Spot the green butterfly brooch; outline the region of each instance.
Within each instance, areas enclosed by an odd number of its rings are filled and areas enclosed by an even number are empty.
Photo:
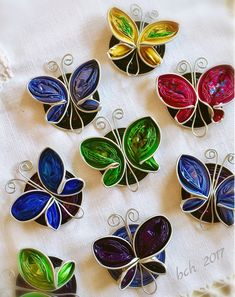
[[[44,254],[38,250],[30,248],[20,250],[18,256],[18,260],[19,274],[16,279],[16,297],[40,297],[63,296],[79,296],[76,294],[77,288],[76,279],[74,275],[75,267],[75,261],[68,261],[64,262],[60,259],[55,257],[49,257]]]
[[[131,191],[137,191],[139,187],[139,181],[143,179],[148,173],[154,173],[159,170],[159,166],[153,157],[160,144],[161,136],[160,128],[153,118],[148,116],[137,119],[126,128],[117,128],[117,121],[123,118],[124,114],[123,109],[116,109],[112,114],[112,123],[105,117],[98,117],[95,123],[97,128],[101,130],[106,129],[108,126],[110,130],[104,137],[95,137],[89,138],[83,141],[80,146],[80,153],[85,162],[91,167],[102,172],[102,181],[105,187],[112,187],[116,185],[127,185]]]

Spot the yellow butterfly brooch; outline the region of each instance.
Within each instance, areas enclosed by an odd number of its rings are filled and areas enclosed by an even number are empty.
[[[108,13],[108,22],[113,35],[110,41],[108,53],[109,57],[118,68],[131,76],[135,76],[146,73],[154,69],[162,63],[163,58],[165,51],[165,44],[173,39],[177,34],[179,30],[179,24],[175,22],[162,20],[156,22],[155,20],[158,16],[158,12],[154,11],[144,14],[141,8],[136,5],[132,5],[131,8],[131,16],[130,16],[121,10],[115,7],[111,8]]]

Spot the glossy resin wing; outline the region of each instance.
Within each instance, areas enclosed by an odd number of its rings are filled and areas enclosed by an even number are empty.
[[[153,156],[159,146],[161,137],[160,130],[156,122],[150,117],[144,117],[146,118],[141,118],[132,123],[129,127],[126,128],[123,138],[123,147],[126,157],[133,167],[145,172],[155,172],[159,169],[159,165],[156,162]]]
[[[234,181],[235,177],[233,175],[228,177],[219,184],[215,192],[215,205],[216,213],[221,222],[225,224],[226,226],[230,226],[234,224],[234,212],[235,208],[234,203],[235,205],[234,185]]]
[[[34,288],[39,290],[46,291],[52,291],[56,289],[55,276],[54,269],[53,265],[48,257],[39,251],[32,249],[24,249],[19,252],[18,258],[18,262],[19,272],[24,281]]]
[[[108,15],[108,22],[113,35],[121,42],[109,49],[108,54],[111,59],[115,60],[124,58],[128,55],[134,50],[137,43],[138,38],[139,34],[138,29],[135,22],[124,12],[121,10],[115,7],[114,7],[109,10]]]
[[[24,281],[34,288],[40,291],[46,292],[50,292],[60,288],[67,284],[70,281],[74,274],[75,268],[75,261],[70,261],[63,263],[56,273],[55,272],[53,265],[50,259],[40,251],[33,249],[24,249],[19,252],[18,259],[18,265],[20,274]],[[32,291],[32,296],[36,296],[41,297],[41,295],[36,295],[36,291],[34,294]],[[31,295],[26,295],[27,297]]]
[[[62,196],[68,196],[77,194],[82,191],[84,186],[84,182],[80,179],[76,178],[70,178],[65,180],[65,169],[63,161],[59,155],[55,151],[50,148],[44,149],[39,158],[38,167],[38,172],[40,180],[45,187],[47,189],[57,195]]]
[[[69,97],[68,96],[68,92],[64,84],[58,79],[48,76],[41,76],[33,78],[29,83],[27,87],[30,94],[33,98],[40,102],[44,104],[52,105],[48,110],[46,114],[46,120],[51,123],[56,124],[60,122],[64,116],[67,110]]]
[[[210,69],[203,74],[200,78],[198,82],[198,87],[197,85],[199,99],[210,108],[212,121],[217,122],[221,121],[224,117],[224,113],[222,109],[223,105],[228,103],[234,99],[234,70],[232,66],[228,65],[219,65]]]
[[[163,102],[166,105],[171,108],[179,110],[176,115],[175,119],[178,123],[183,124],[187,122],[194,115],[197,105],[198,100],[197,95],[192,84],[190,84],[188,80],[181,76],[176,74],[165,74],[158,77],[157,82],[157,92],[159,97]]]
[[[154,46],[165,44],[175,38],[179,30],[179,24],[175,22],[171,21],[160,21],[151,23],[144,28],[139,37],[138,44],[138,52],[140,56],[144,63],[153,68],[157,67],[162,61],[161,57],[155,49]]]
[[[126,166],[125,160],[122,152],[120,149],[113,141],[106,138],[98,137],[94,137],[96,138],[91,138],[87,139],[81,143],[80,149],[81,155],[86,163],[91,167],[95,169],[104,171],[102,179],[103,183],[106,187],[110,187],[114,186],[120,182],[124,174]]]
[[[71,95],[74,102],[78,109],[85,112],[95,112],[99,110],[99,102],[91,97],[95,92],[98,86],[100,79],[100,66],[97,60],[91,60],[84,63],[77,68],[73,73],[70,78],[69,85]]]
[[[81,192],[84,186],[84,182],[80,179],[76,178],[65,179],[65,170],[63,162],[59,155],[53,150],[47,147],[41,154],[39,159],[38,166],[38,173],[41,183],[51,192],[60,197],[68,197],[77,194]],[[60,227],[62,219],[61,206],[54,198],[50,205],[46,210],[45,215],[47,225],[56,230]],[[63,206],[66,208],[66,205]]]
[[[192,156],[188,155],[183,155],[178,159],[177,168],[177,175],[180,183],[184,190],[185,190],[192,195],[192,198],[187,199],[182,202],[181,207],[183,211],[188,212],[195,211],[205,204],[210,194],[211,186],[211,180],[209,172],[206,166],[198,159]]]
[[[151,273],[156,274],[161,274],[166,272],[166,268],[164,264],[156,259],[155,256],[164,250],[169,241],[171,237],[172,232],[172,228],[170,223],[166,217],[162,216],[156,216],[149,219],[139,226],[134,235],[133,242],[134,246],[134,250],[137,257],[140,258],[140,262],[144,267],[147,270]]]
[[[129,286],[135,276],[137,267],[135,263],[137,259],[135,257],[133,249],[130,243],[124,239],[116,236],[109,236],[98,239],[93,245],[93,249],[94,255],[99,264],[108,269],[124,269],[124,270],[119,280],[119,286],[122,290]]]

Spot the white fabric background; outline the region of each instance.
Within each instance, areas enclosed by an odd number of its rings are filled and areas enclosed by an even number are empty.
[[[96,263],[91,252],[91,244],[98,237],[107,235],[113,231],[106,223],[108,216],[114,212],[124,214],[128,208],[133,207],[139,210],[142,221],[153,215],[164,214],[171,220],[174,230],[173,237],[166,250],[168,271],[166,276],[159,277],[157,296],[172,297],[184,294],[233,273],[233,228],[228,229],[221,224],[213,225],[206,231],[201,231],[196,221],[181,213],[179,206],[180,200],[180,189],[175,172],[176,160],[181,153],[188,153],[203,159],[204,151],[208,148],[217,148],[221,158],[229,152],[233,152],[233,108],[232,103],[225,108],[226,113],[224,121],[218,125],[210,125],[207,137],[202,139],[195,138],[189,130],[178,127],[170,117],[166,109],[157,97],[155,91],[155,79],[157,75],[174,71],[177,63],[182,59],[187,59],[192,62],[199,56],[207,57],[211,66],[222,63],[233,63],[233,38],[231,6],[229,1],[217,0],[178,0],[138,1],[145,11],[157,9],[162,19],[176,20],[181,24],[181,30],[177,38],[167,45],[163,64],[155,71],[143,77],[130,78],[121,73],[113,67],[106,54],[111,33],[106,22],[106,11],[114,5],[128,11],[132,0],[96,0],[50,0],[20,0],[0,0],[0,46],[7,54],[12,64],[13,78],[6,83],[0,95],[0,136],[1,140],[0,201],[0,256],[1,270],[12,268],[16,270],[16,255],[20,248],[27,247],[38,248],[50,255],[54,255],[64,259],[75,259],[78,263],[77,277],[79,295],[88,297],[123,296],[144,296],[143,291],[130,289],[121,293],[116,284],[105,270]],[[132,193],[126,188],[105,189],[101,184],[99,172],[91,169],[82,160],[78,151],[79,143],[87,137],[100,135],[91,124],[81,136],[61,131],[45,122],[43,108],[26,93],[26,84],[33,76],[46,74],[43,66],[46,61],[59,58],[68,52],[73,54],[75,58],[74,66],[92,58],[97,58],[102,66],[102,78],[99,88],[103,109],[100,114],[110,116],[114,108],[121,107],[125,110],[125,117],[119,126],[126,126],[137,117],[151,115],[156,119],[162,130],[162,142],[155,159],[162,165],[160,171],[155,175],[150,175],[143,180],[137,193]],[[7,181],[15,176],[16,166],[23,160],[30,159],[36,164],[38,155],[47,146],[52,147],[64,158],[67,169],[85,180],[87,184],[84,194],[83,206],[85,210],[85,217],[79,221],[75,220],[65,225],[56,233],[35,223],[21,224],[14,221],[9,215],[9,209],[17,194],[10,196],[5,193],[4,186]],[[203,268],[203,258],[221,248],[225,248],[223,259]],[[187,267],[189,260],[198,270],[182,280],[177,280],[176,269],[182,270]],[[0,290],[6,283],[0,276]]]

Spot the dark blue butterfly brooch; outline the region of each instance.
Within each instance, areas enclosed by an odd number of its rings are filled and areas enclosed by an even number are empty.
[[[93,243],[93,253],[96,260],[100,265],[108,270],[113,279],[117,281],[121,290],[131,287],[135,288],[142,287],[145,293],[149,294],[153,294],[156,292],[157,288],[156,278],[160,275],[166,273],[165,257],[166,259],[165,249],[172,235],[172,228],[170,223],[167,218],[161,215],[155,216],[148,219],[140,225],[136,223],[139,219],[139,214],[137,210],[133,209],[129,209],[124,218],[120,215],[116,214],[111,215],[108,220],[109,225],[113,227],[120,227],[112,235],[103,237],[100,238]]]
[[[47,226],[55,230],[59,229],[61,225],[67,222],[73,218],[79,219],[83,217],[84,212],[81,206],[82,200],[82,191],[86,183],[81,179],[76,177],[70,172],[65,170],[64,164],[60,156],[55,151],[50,148],[46,148],[42,152],[39,157],[37,172],[30,177],[27,177],[25,173],[33,169],[33,165],[31,161],[27,160],[19,164],[17,172],[21,177],[9,181],[6,186],[6,191],[10,194],[15,193],[16,189],[16,182],[19,181],[25,183],[24,192],[16,199],[11,208],[11,215],[17,220],[21,222],[35,221],[40,224]]]
[[[234,174],[224,166],[226,162],[234,164],[234,154],[231,153],[226,156],[220,166],[217,151],[210,149],[205,152],[205,157],[209,160],[215,159],[215,163],[210,162],[205,164],[197,158],[190,155],[181,155],[178,160],[176,169],[178,178],[182,188],[182,200],[181,207],[183,212],[190,214],[201,222],[212,223],[221,222],[227,226],[234,225]]]
[[[82,132],[83,128],[91,122],[95,117],[97,113],[101,108],[99,95],[97,90],[100,79],[100,65],[98,61],[94,59],[86,62],[76,68],[73,73],[66,73],[66,67],[72,65],[74,60],[72,54],[66,54],[62,59],[60,63],[53,61],[47,62],[47,67],[50,72],[59,73],[58,78],[50,76],[39,76],[30,80],[27,86],[28,91],[32,97],[44,105],[45,114],[46,121],[62,129],[75,131],[79,133]]]

